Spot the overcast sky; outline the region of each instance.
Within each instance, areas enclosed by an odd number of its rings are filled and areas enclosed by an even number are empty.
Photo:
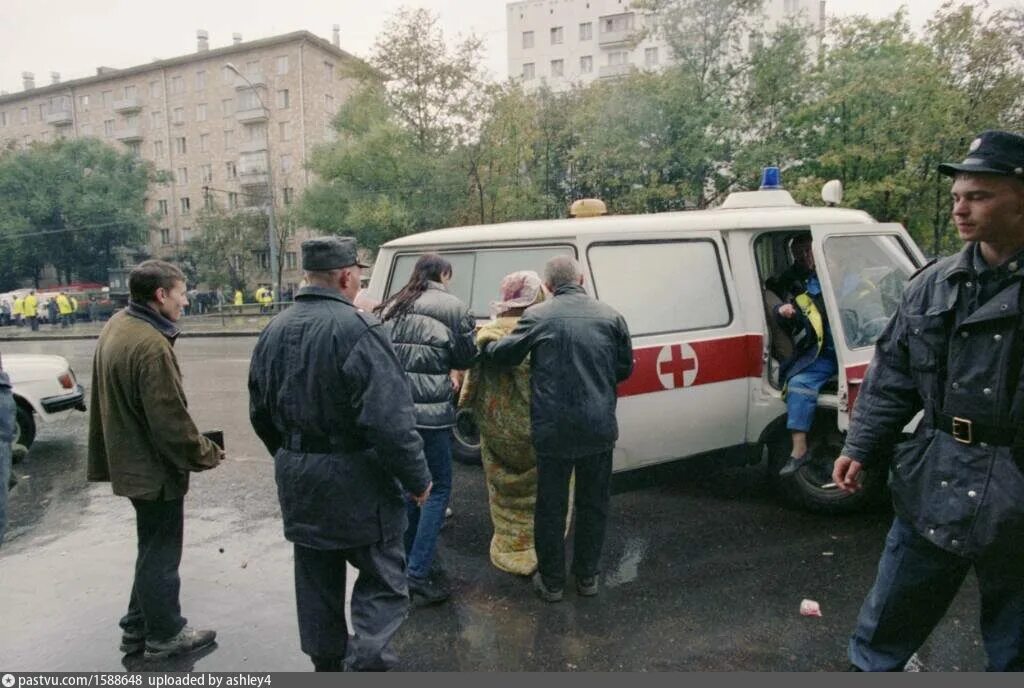
[[[484,39],[487,49],[487,64],[493,76],[504,78],[506,67],[504,0],[244,0],[7,0],[0,0],[3,11],[0,23],[0,90],[21,91],[21,72],[34,72],[38,86],[50,83],[50,71],[60,72],[63,80],[93,75],[98,65],[122,68],[196,51],[196,29],[209,31],[211,49],[229,44],[233,32],[241,32],[246,41],[304,28],[329,40],[333,23],[341,26],[341,47],[359,56],[367,55],[386,18],[402,5],[427,7],[438,13],[447,34],[454,36],[472,31]],[[900,0],[826,0],[829,14],[867,13],[876,16],[888,15]],[[913,25],[920,26],[943,0],[905,0]],[[1008,7],[1024,0],[989,0],[992,7]]]

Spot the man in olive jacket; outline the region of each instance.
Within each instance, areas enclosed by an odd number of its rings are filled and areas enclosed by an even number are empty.
[[[565,576],[564,533],[570,477],[575,469],[576,527],[574,541],[573,569],[578,593],[589,597],[598,593],[597,572],[606,529],[613,449],[619,434],[616,417],[617,384],[630,376],[633,366],[631,339],[625,319],[612,308],[588,295],[583,288],[583,273],[574,259],[559,255],[545,264],[545,285],[554,298],[527,309],[512,334],[486,345],[482,356],[500,365],[516,365],[531,354],[531,437],[537,456],[538,481],[535,511],[535,541],[539,569],[532,582],[541,598],[552,603],[562,599]]]
[[[186,305],[184,274],[171,263],[149,259],[132,270],[128,279],[131,298],[128,308],[111,318],[101,333],[94,356],[89,427],[88,480],[111,482],[114,494],[130,498],[136,512],[138,547],[134,582],[126,615],[119,621],[123,631],[121,650],[128,654],[144,650],[146,659],[158,659],[199,649],[214,643],[215,631],[191,629],[180,612],[178,571],[182,550],[183,526],[183,499],[188,489],[189,472],[215,468],[223,458],[223,451],[199,433],[188,412],[180,370],[172,345],[180,332],[175,325]]]
[[[308,285],[299,290],[293,305],[274,318],[261,335],[254,350],[249,375],[251,425],[272,455],[286,538],[294,544],[296,598],[301,646],[318,671],[392,669],[398,659],[388,645],[407,614],[408,600],[403,535],[407,525],[403,490],[422,505],[430,493],[431,479],[415,427],[415,413],[409,384],[379,320],[351,304],[359,289],[360,268],[353,238],[325,237],[302,243],[302,265]],[[346,562],[360,571],[352,592],[351,616],[354,638],[349,644],[345,618]]]

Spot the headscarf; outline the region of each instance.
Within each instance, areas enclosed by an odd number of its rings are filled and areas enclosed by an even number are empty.
[[[511,309],[527,307],[538,301],[543,300],[542,280],[535,271],[518,271],[505,276],[502,280],[499,289],[499,299],[490,303],[492,316],[496,316]]]

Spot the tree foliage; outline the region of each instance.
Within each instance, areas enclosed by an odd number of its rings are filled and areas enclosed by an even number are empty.
[[[756,188],[761,166],[782,166],[786,185],[800,202],[816,204],[822,183],[836,177],[844,183],[847,205],[866,210],[879,220],[903,222],[927,251],[946,252],[958,243],[949,227],[948,180],[936,174],[937,162],[961,158],[970,140],[984,128],[1024,129],[1024,9],[995,12],[966,3],[946,2],[919,33],[911,30],[904,10],[882,19],[855,16],[833,21],[824,29],[786,23],[767,33],[761,20],[763,0],[636,0],[639,36],[655,32],[671,49],[667,67],[553,92],[544,86],[527,92],[519,81],[481,85],[478,43],[471,39],[449,48],[429,12],[400,11],[378,40],[372,66],[389,80],[385,88],[368,84],[344,106],[336,120],[337,140],[315,152],[313,168],[320,180],[302,199],[302,221],[324,230],[353,234],[370,249],[393,237],[437,227],[562,216],[573,199],[600,196],[613,212],[651,212],[716,205],[731,190]]]
[[[144,209],[147,185],[157,179],[153,168],[130,154],[122,153],[95,139],[80,139],[46,144],[37,143],[22,151],[10,148],[0,153],[0,250],[4,257],[0,271],[0,289],[12,288],[27,278],[37,285],[46,264],[55,265],[60,280],[66,284],[75,278],[105,282],[115,248],[144,241],[151,222]]]
[[[190,241],[181,262],[193,266],[195,280],[212,286],[222,286],[249,292],[251,277],[260,270],[254,249],[266,247],[268,218],[261,210],[254,208],[230,212],[214,204],[213,209],[204,209],[197,217],[197,236]]]

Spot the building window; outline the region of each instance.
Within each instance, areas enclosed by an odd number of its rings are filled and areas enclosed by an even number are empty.
[[[282,171],[286,173],[291,171],[293,162],[292,156],[288,154],[280,156],[280,166]]]
[[[92,125],[87,123],[80,125],[79,130],[81,137],[88,137],[92,135]]]
[[[559,45],[563,43],[564,39],[564,34],[563,27],[554,27],[550,29],[550,41],[551,45]]]
[[[214,203],[213,194],[206,192],[208,193],[204,193],[204,210],[209,211],[214,210]]]
[[[579,24],[579,41],[588,41],[592,40],[593,34],[593,27],[592,22],[585,22]]]
[[[79,109],[84,112],[90,111],[89,110],[90,99],[89,95],[83,95],[79,97]],[[4,116],[4,120],[6,119]]]
[[[277,108],[282,109],[289,108],[289,92],[287,89],[277,90]]]
[[[334,99],[333,95],[325,94],[324,101],[325,106],[325,110],[330,114],[334,114]]]
[[[234,130],[224,130],[224,148],[227,149],[233,148],[234,143],[233,138]]]
[[[257,59],[253,61],[248,61],[246,64],[246,73],[250,78],[261,76],[260,63]]]
[[[160,230],[161,239],[161,243],[165,245],[170,244],[170,230],[165,228]]]
[[[239,93],[238,100],[238,111],[245,111],[255,109],[259,107],[259,102],[254,92],[248,89]]]
[[[279,75],[286,75],[289,70],[289,59],[287,55],[286,55],[276,57],[276,73]]]
[[[155,129],[159,129],[162,124],[162,112],[158,110],[155,110],[150,112],[151,124],[151,128]]]
[[[270,268],[269,252],[265,251],[256,251],[255,254],[260,268],[265,270]]]
[[[281,141],[287,141],[291,139],[290,132],[290,122],[284,121],[279,122],[279,132]]]
[[[172,120],[174,124],[180,124],[184,123],[184,108],[178,107],[173,109],[173,120]]]
[[[207,117],[207,103],[201,103],[196,105],[196,121],[206,121]]]
[[[171,94],[180,94],[185,92],[183,77],[179,76],[175,76],[171,78],[169,90]]]
[[[114,134],[114,130],[115,120],[110,119],[104,121],[104,132],[107,137],[112,137]]]
[[[555,77],[559,77],[563,76],[564,68],[564,60],[560,59],[550,61],[551,76]]]
[[[158,214],[162,216],[168,216],[169,212],[168,200],[158,200]]]
[[[525,80],[532,80],[535,76],[535,67],[534,63],[524,63],[522,69],[522,78]]]
[[[645,48],[645,65],[648,67],[653,67],[659,65],[659,55],[657,47]]]
[[[126,146],[130,154],[131,154],[135,157],[141,157],[141,142],[136,141],[126,143]]]
[[[209,152],[209,133],[202,133],[199,138],[199,150],[202,152]]]
[[[522,48],[525,49],[534,48],[534,31],[523,31],[522,34]]]
[[[228,179],[237,179],[237,166],[234,161],[230,161],[226,163],[226,171]]]
[[[154,98],[158,98],[162,96],[162,85],[160,81],[151,81],[149,85],[149,89],[150,97]]]
[[[628,51],[623,51],[612,51],[608,53],[608,66],[625,65],[629,64],[629,55]]]
[[[136,86],[132,85],[128,85],[124,87],[124,99],[127,100],[136,98],[137,94]]]
[[[200,166],[201,178],[202,184],[208,184],[212,183],[213,179],[212,172],[212,164],[204,164]]]
[[[195,78],[195,88],[197,91],[201,91],[205,89],[206,85],[206,70],[196,71]]]
[[[108,90],[102,92],[102,103],[104,108],[110,108],[112,103],[112,91]]]
[[[20,111],[20,124],[27,124],[29,121],[29,113],[27,107],[22,107]]]
[[[182,197],[180,200],[181,214],[190,214],[190,201],[189,197]]]
[[[186,137],[177,137],[173,139],[174,145],[174,153],[177,155],[185,155],[187,152],[187,141]]]
[[[155,140],[153,143],[154,158],[162,159],[164,155],[164,148],[162,140]]]
[[[293,203],[294,197],[294,188],[290,187],[283,187],[283,199],[285,205],[289,205]]]
[[[297,265],[297,256],[296,252],[286,252],[285,256],[286,260],[286,269],[292,270],[296,269]]]
[[[239,194],[236,192],[228,192],[228,205],[229,209],[234,209],[238,208],[238,204]]]
[[[222,113],[224,117],[231,117],[234,113],[235,107],[235,99],[233,98],[222,99]]]
[[[323,62],[324,68],[324,77],[330,81],[333,81],[334,73],[334,63],[327,61]]]
[[[178,167],[176,175],[176,181],[178,185],[188,185],[188,172],[186,167]]]
[[[593,57],[589,55],[580,57],[580,72],[584,74],[592,73],[593,69]]]

